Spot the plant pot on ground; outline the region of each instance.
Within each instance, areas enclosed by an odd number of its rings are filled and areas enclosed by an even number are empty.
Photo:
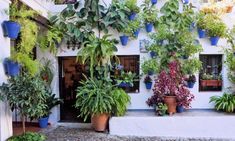
[[[107,128],[108,122],[110,115],[111,114],[104,113],[100,114],[92,115],[91,120],[92,127],[96,130],[94,131],[102,132],[106,130]]]
[[[162,103],[158,103],[156,106],[156,114],[160,116],[162,116],[166,115],[167,111],[168,108],[166,104]]]
[[[177,113],[181,113],[184,112],[185,109],[184,108],[182,105],[177,105],[176,109]]]
[[[151,77],[147,75],[144,80],[145,85],[147,90],[150,90],[152,87],[152,78]]]
[[[164,96],[164,102],[167,106],[168,107],[167,111],[169,115],[172,115],[176,113],[176,108],[177,104],[176,100],[176,96]]]

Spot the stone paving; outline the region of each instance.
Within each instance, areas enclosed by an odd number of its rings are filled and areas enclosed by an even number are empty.
[[[126,137],[114,136],[110,135],[107,133],[98,133],[92,130],[93,129],[83,128],[85,129],[71,127],[59,126],[57,127],[52,127],[48,129],[41,131],[41,133],[45,134],[47,137],[47,141],[231,141],[231,139],[222,139],[202,138],[175,138],[157,137],[142,137],[124,136]]]

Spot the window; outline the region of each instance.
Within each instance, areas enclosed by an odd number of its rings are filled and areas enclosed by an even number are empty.
[[[200,59],[202,62],[202,69],[200,72],[199,78],[200,80],[199,85],[200,83],[199,91],[221,91],[222,89],[222,78],[221,74],[222,68],[222,55],[200,55]]]
[[[123,56],[118,56],[118,57],[120,61],[120,65],[124,66],[123,67],[123,70],[126,72],[132,71],[131,72],[136,74],[138,77],[139,73],[139,55],[121,55]],[[133,87],[129,87],[123,88],[127,93],[138,93],[139,91],[139,80],[135,80],[134,83]]]

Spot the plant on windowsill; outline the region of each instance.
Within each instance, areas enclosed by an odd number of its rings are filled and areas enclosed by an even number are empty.
[[[222,86],[222,76],[220,75],[216,76],[204,73],[205,74],[202,74],[200,82],[200,84],[202,87],[206,87],[210,86],[217,87]]]
[[[7,139],[7,141],[45,141],[46,140],[46,136],[38,133],[28,132],[24,133],[26,134],[15,136],[13,136]]]
[[[148,75],[144,78],[144,82],[147,90],[150,90],[152,87],[152,81],[153,81],[151,77]]]
[[[214,103],[215,104],[214,107],[217,111],[223,111],[227,113],[233,113],[235,109],[235,95],[230,93],[225,93],[221,96],[214,96],[210,97],[210,103]]]
[[[137,0],[126,0],[125,4],[126,6],[130,11],[129,16],[128,15],[129,20],[134,20],[136,16],[140,11],[140,9],[137,5]]]
[[[144,74],[152,75],[158,73],[159,71],[159,65],[156,59],[152,59],[148,60],[144,60],[141,66],[141,68]]]
[[[158,103],[156,107],[156,113],[158,116],[162,116],[166,115],[167,111],[168,108],[166,104],[162,103]]]
[[[147,32],[151,32],[153,28],[155,23],[157,22],[158,12],[158,11],[155,6],[151,4],[149,0],[145,0],[143,4],[141,5],[143,12],[142,10],[141,16],[145,24],[145,27]]]
[[[137,76],[135,75],[137,74],[130,72],[132,71],[126,72],[123,70],[122,69],[121,74],[120,76],[116,78],[117,85],[120,87],[125,87],[123,88],[128,87],[132,87],[134,86],[134,82]]]

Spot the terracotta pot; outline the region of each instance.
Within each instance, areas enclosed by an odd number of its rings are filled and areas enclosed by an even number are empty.
[[[176,100],[176,96],[165,96],[164,99],[164,103],[167,105],[168,109],[169,110],[167,110],[169,115],[174,115],[172,114],[176,113],[176,108],[177,104]]]
[[[92,127],[93,127],[95,131],[102,132],[104,132],[107,128],[109,116],[109,114],[103,113],[105,114],[101,114],[93,115],[91,119]]]
[[[233,6],[231,5],[226,7],[226,11],[227,13],[231,13],[233,9]]]
[[[222,81],[220,80],[200,80],[201,82],[201,86],[203,87],[212,86],[217,87],[222,86]]]

